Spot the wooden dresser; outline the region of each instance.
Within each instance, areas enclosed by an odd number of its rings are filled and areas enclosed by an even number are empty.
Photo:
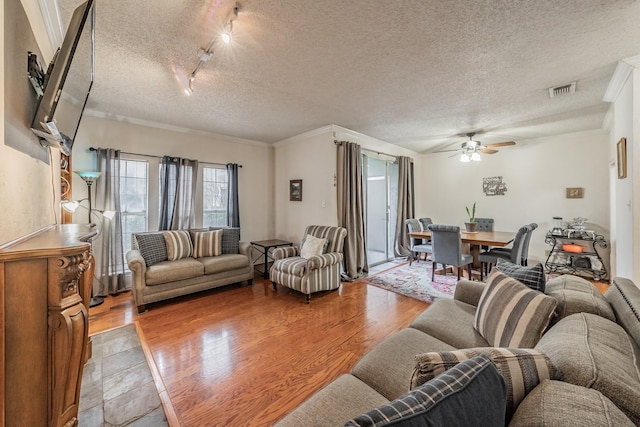
[[[93,262],[91,251],[91,240],[97,233],[85,225],[65,224],[49,227],[0,247],[0,300],[2,311],[0,321],[1,338],[0,349],[0,366],[3,372],[2,384],[3,396],[0,408],[0,426],[34,426],[67,427],[76,426],[83,366],[90,350],[88,336],[88,311]]]

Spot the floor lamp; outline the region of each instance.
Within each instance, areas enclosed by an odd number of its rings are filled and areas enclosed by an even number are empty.
[[[75,173],[83,179],[87,185],[88,193],[88,202],[89,206],[88,213],[88,227],[93,227],[96,225],[92,221],[91,217],[92,211],[92,186],[95,181],[101,176],[101,172],[93,171],[75,171]],[[92,284],[90,307],[94,307],[99,305],[104,302],[104,298],[101,296],[93,296],[93,286]]]

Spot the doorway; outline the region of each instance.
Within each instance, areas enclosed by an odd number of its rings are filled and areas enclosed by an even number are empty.
[[[367,258],[369,267],[393,260],[394,256],[394,241],[397,212],[398,182],[398,164],[395,159],[390,160],[366,154],[362,154],[366,201],[366,226]]]

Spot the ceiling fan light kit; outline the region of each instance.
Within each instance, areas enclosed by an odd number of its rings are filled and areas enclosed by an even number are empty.
[[[484,145],[479,141],[474,140],[475,132],[467,133],[468,141],[463,142],[461,146],[461,153],[459,160],[464,163],[481,161],[481,153],[486,154],[496,154],[498,151],[492,148],[497,147],[509,146],[517,144],[513,141],[508,141]],[[455,151],[453,150],[444,150],[447,151]]]

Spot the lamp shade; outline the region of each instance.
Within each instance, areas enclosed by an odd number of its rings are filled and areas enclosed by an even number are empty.
[[[77,175],[81,177],[85,182],[89,182],[93,183],[94,182],[100,177],[101,173],[102,172],[94,171],[74,171]]]

